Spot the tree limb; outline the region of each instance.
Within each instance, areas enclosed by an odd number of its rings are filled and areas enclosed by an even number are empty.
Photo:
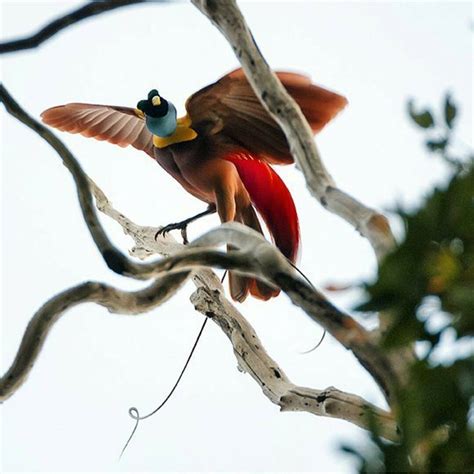
[[[135,4],[146,2],[148,0],[104,0],[100,1],[93,1],[65,15],[54,20],[46,25],[34,34],[21,38],[0,43],[0,54],[10,53],[22,50],[32,49],[37,47],[64,29],[83,20],[99,14],[119,8]]]
[[[191,300],[197,310],[209,317],[220,327],[232,343],[234,354],[242,371],[249,373],[261,388],[265,396],[273,403],[280,406],[281,411],[302,411],[311,413],[315,415],[343,419],[365,429],[370,429],[371,416],[383,432],[382,436],[393,441],[399,440],[399,436],[394,418],[391,414],[374,406],[356,395],[340,391],[332,387],[323,390],[301,387],[293,384],[276,362],[268,355],[253,328],[235,307],[225,297],[221,290],[210,290],[204,286],[200,286],[196,292],[192,295]]]
[[[320,293],[303,281],[275,246],[266,241],[260,234],[238,223],[227,223],[205,234],[186,247],[168,249],[163,241],[154,242],[155,228],[137,226],[114,209],[104,195],[93,182],[91,188],[95,196],[98,208],[121,224],[125,231],[134,238],[137,245],[132,251],[133,255],[143,258],[158,253],[169,256],[150,265],[149,272],[154,277],[176,271],[189,270],[212,266],[220,268],[237,270],[242,273],[257,277],[284,290],[294,304],[302,308],[310,318],[322,326],[345,347],[353,352],[359,361],[376,380],[389,401],[393,400],[394,392],[393,387],[404,377],[404,367],[395,355],[391,356],[380,349],[372,334],[366,330],[351,317],[334,306]],[[212,248],[224,244],[230,244],[239,249],[225,253]]]
[[[343,419],[365,429],[370,429],[371,416],[377,423],[384,438],[394,441],[399,437],[396,424],[391,414],[374,406],[356,395],[342,392],[332,387],[322,390],[312,389],[294,385],[275,361],[268,355],[253,328],[232,303],[226,298],[220,281],[214,272],[205,267],[197,269],[194,266],[193,281],[197,288],[191,297],[195,309],[208,317],[221,328],[231,342],[239,367],[250,374],[262,389],[266,397],[272,402],[280,406],[282,411],[305,411],[316,415]],[[156,228],[137,225],[115,209],[95,183],[91,182],[91,188],[96,199],[97,208],[120,224],[126,233],[134,239],[135,245],[129,253],[140,258],[146,258],[156,253],[166,256],[178,257],[187,251],[183,245],[171,241],[171,239],[155,241]],[[215,232],[211,231],[200,243],[208,244],[212,238],[219,242]],[[237,233],[222,226],[218,229],[223,232]],[[249,249],[255,247],[255,241],[251,240],[248,244]],[[196,253],[201,251],[202,256],[202,248],[190,249]],[[176,271],[176,267],[172,266],[166,271]],[[241,235],[242,241],[246,241],[247,236]],[[220,254],[225,260],[226,254]],[[279,258],[286,262],[280,254]],[[244,233],[249,229],[243,228]]]
[[[288,141],[293,156],[299,168],[303,173],[309,190],[327,210],[336,214],[354,226],[371,244],[379,260],[394,247],[395,242],[387,219],[381,214],[366,206],[335,186],[335,182],[326,169],[314,141],[313,135],[307,122],[299,107],[283,86],[278,78],[272,71],[259,49],[247,24],[235,0],[192,0],[193,4],[221,31],[231,46],[257,96],[272,116],[280,125]]]
[[[225,297],[218,277],[210,269],[201,269],[193,274],[193,280],[198,290],[190,297],[195,308],[218,324],[231,342],[240,368],[248,372],[258,383],[269,400],[280,406],[282,411],[305,411],[317,415],[345,420],[365,429],[369,429],[371,420],[375,419],[383,436],[391,440],[398,440],[396,424],[391,414],[378,408],[353,394],[342,392],[332,387],[322,390],[312,389],[294,385],[274,360],[268,355],[252,327],[239,312]],[[126,292],[98,282],[87,282],[67,290],[52,298],[38,310],[28,325],[13,364],[0,380],[0,400],[6,400],[23,384],[34,364],[53,325],[65,311],[81,303],[94,302],[105,307],[113,313],[136,314],[153,309],[170,297],[183,283],[189,275],[188,271],[180,271],[173,268],[168,273],[158,278],[147,288],[134,292]],[[155,228],[138,226],[114,209],[101,190],[91,181],[90,185],[95,195],[98,208],[107,215],[115,219],[134,240],[136,245],[131,253],[142,258],[156,252],[169,256],[185,247],[169,238],[155,242]]]
[[[26,125],[51,145],[60,156],[64,164],[71,174],[74,180],[83,217],[93,239],[104,260],[110,269],[118,274],[139,279],[145,279],[149,278],[140,265],[126,257],[119,249],[115,247],[107,236],[98,219],[92,196],[90,191],[88,178],[82,169],[78,161],[60,139],[55,136],[50,130],[34,119],[17,103],[4,86],[0,82],[0,100],[5,106],[7,112]]]
[[[86,282],[62,292],[49,300],[37,311],[28,324],[14,360],[10,367],[0,380],[0,403],[10,397],[26,380],[35,362],[52,327],[67,310],[82,303],[93,302],[107,308],[110,312],[133,315],[149,311],[169,299],[181,286],[189,276],[187,271],[164,276],[159,278],[146,288],[133,292],[123,291],[100,282]]]
[[[231,46],[257,96],[263,105],[279,124],[284,132],[298,168],[302,171],[308,188],[312,195],[317,198],[323,207],[347,221],[363,236],[368,239],[379,262],[393,249],[396,243],[388,221],[385,216],[365,205],[342,190],[338,188],[325,166],[314,140],[313,134],[300,108],[283,86],[264,58],[235,0],[192,0],[193,4],[219,29]],[[407,368],[415,359],[413,348],[407,347],[391,352],[392,361],[397,367],[399,382],[406,379]],[[379,315],[379,329],[373,331],[373,339],[380,338],[391,325],[391,314],[382,311]]]
[[[156,306],[169,297],[186,279],[192,270],[197,289],[192,298],[195,308],[213,318],[231,340],[240,367],[250,373],[270,400],[285,410],[303,410],[319,415],[344,419],[364,428],[369,428],[370,413],[377,418],[387,439],[397,440],[396,427],[392,416],[354,395],[329,388],[324,391],[295,386],[263,349],[251,327],[233,305],[225,299],[219,280],[207,267],[214,266],[235,270],[255,276],[283,289],[295,304],[303,308],[308,315],[321,324],[340,342],[352,351],[378,382],[389,400],[392,395],[391,386],[396,383],[397,375],[388,356],[384,355],[371,339],[370,334],[349,316],[341,312],[299,278],[278,250],[252,231],[234,224],[224,225],[200,238],[194,245],[176,254],[177,246],[162,251],[168,257],[159,261],[140,264],[129,259],[113,246],[99,223],[93,203],[90,188],[94,191],[99,208],[113,217],[133,236],[133,223],[119,213],[114,212],[103,194],[91,183],[72,154],[50,131],[29,116],[0,84],[0,97],[9,112],[45,139],[58,152],[74,178],[84,219],[98,248],[109,267],[118,274],[141,279],[155,278],[150,286],[137,292],[124,292],[100,283],[85,283],[64,292],[48,301],[35,315],[28,326],[14,362],[0,382],[0,395],[7,399],[24,381],[40,351],[49,330],[66,309],[83,302],[93,301],[112,311],[135,314]],[[216,22],[231,42],[255,90],[283,128],[297,162],[304,174],[311,191],[325,207],[349,221],[370,241],[378,257],[382,257],[394,243],[387,219],[336,188],[320,159],[305,119],[263,59],[234,1],[222,2],[192,0]],[[51,30],[47,27],[32,37],[16,41],[15,49],[35,47],[66,26],[59,21]],[[241,250],[226,253],[217,251],[212,247],[222,243],[231,243]],[[138,2],[106,2],[110,9]],[[143,231],[136,243],[151,238]],[[14,51],[10,41],[0,52]],[[243,48],[232,42],[231,38],[242,40]],[[169,245],[161,240],[157,245]],[[141,251],[155,253],[143,247]],[[72,23],[84,18],[78,17]]]

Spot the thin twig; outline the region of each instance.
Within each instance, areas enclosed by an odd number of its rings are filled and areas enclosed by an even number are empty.
[[[146,2],[146,0],[103,0],[101,1],[93,1],[69,13],[54,20],[46,25],[34,34],[21,38],[0,43],[0,54],[15,52],[30,49],[36,48],[56,34],[68,27],[83,20],[102,13],[127,6]]]

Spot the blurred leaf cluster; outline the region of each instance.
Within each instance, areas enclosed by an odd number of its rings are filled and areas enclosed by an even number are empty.
[[[432,110],[416,111],[413,102],[409,102],[408,111],[413,122],[427,134],[425,145],[429,152],[439,154],[450,169],[448,182],[432,191],[416,210],[397,209],[405,224],[405,239],[381,264],[376,281],[365,285],[367,300],[356,309],[362,311],[388,311],[392,324],[381,342],[387,350],[394,350],[405,345],[421,344],[426,350],[411,367],[408,382],[397,394],[397,417],[401,434],[401,442],[397,444],[386,442],[377,435],[377,426],[371,431],[372,447],[366,453],[346,445],[343,449],[359,459],[359,472],[474,472],[474,227],[474,158],[471,151],[467,154],[453,154],[454,130],[458,109],[450,95],[446,95],[443,105],[442,123],[437,125]],[[440,350],[450,338],[449,357],[439,357]]]
[[[463,157],[459,157],[455,150],[455,139],[454,132],[458,108],[448,92],[445,96],[442,110],[438,118],[431,109],[420,110],[416,110],[413,99],[408,102],[408,112],[414,123],[423,129],[426,129],[427,135],[425,139],[425,145],[429,151],[440,155],[444,161],[453,166],[458,171],[462,170],[474,157],[472,151]]]

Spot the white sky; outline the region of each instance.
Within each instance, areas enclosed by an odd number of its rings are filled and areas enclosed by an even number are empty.
[[[93,304],[76,308],[58,322],[26,384],[3,407],[3,468],[8,471],[325,471],[350,472],[354,463],[337,449],[341,442],[361,442],[364,432],[344,422],[295,413],[280,414],[277,407],[269,403],[249,376],[238,373],[230,345],[219,329],[210,323],[180,388],[163,411],[142,424],[122,462],[117,457],[133,425],[126,412],[133,404],[146,414],[167,394],[188,354],[202,321],[187,299],[194,288],[189,285],[162,307],[138,318],[112,315]],[[350,106],[316,138],[325,161],[340,187],[364,202],[384,211],[398,202],[413,204],[443,176],[443,166],[423,151],[421,134],[407,120],[405,105],[411,95],[424,104],[438,105],[447,89],[461,105],[460,137],[472,141],[472,41],[470,3],[246,2],[241,5],[261,49],[272,67],[307,72],[315,81],[348,96]],[[36,117],[49,106],[76,101],[134,106],[154,86],[181,111],[186,97],[238,65],[233,53],[218,31],[191,4],[145,5],[119,10],[74,26],[37,49],[2,58],[2,78],[13,96]],[[124,288],[141,286],[108,272],[83,223],[71,177],[52,148],[2,111],[2,373],[10,364],[29,318],[51,295],[87,279],[103,280]],[[329,336],[318,350],[304,357],[298,353],[314,345],[322,332],[283,296],[266,303],[249,299],[239,307],[256,329],[265,346],[295,383],[322,389],[330,385],[357,393],[376,403],[384,403],[375,385],[351,356]],[[155,225],[177,221],[205,208],[144,154],[77,136],[60,134],[86,170],[119,209],[138,223]],[[308,194],[301,175],[291,167],[278,170],[293,194],[300,214],[303,248],[300,266],[318,287],[328,282],[357,282],[374,274],[374,258],[368,243],[340,219],[327,213]],[[82,2],[2,2],[2,38],[26,34]],[[132,243],[114,222],[103,220],[110,235],[125,251]],[[341,308],[350,309],[361,295],[356,291],[330,296]],[[194,236],[217,224],[215,215],[191,227]]]

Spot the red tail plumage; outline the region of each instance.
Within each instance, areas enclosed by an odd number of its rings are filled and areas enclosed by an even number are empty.
[[[300,241],[300,232],[297,211],[292,197],[287,187],[275,171],[266,163],[258,159],[247,152],[236,152],[226,156],[225,159],[232,162],[235,166],[244,185],[248,192],[253,203],[265,222],[276,245],[287,258],[294,263],[297,257]]]

